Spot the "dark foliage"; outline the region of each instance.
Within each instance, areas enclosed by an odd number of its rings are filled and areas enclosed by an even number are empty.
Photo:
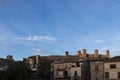
[[[51,61],[46,60],[42,60],[39,65],[38,70],[37,78],[41,79],[46,80],[50,79],[51,73]]]
[[[24,80],[29,76],[29,72],[30,70],[29,69],[24,62],[18,61],[14,62],[10,62],[8,66],[9,66],[8,70],[6,72],[5,76],[5,80]]]

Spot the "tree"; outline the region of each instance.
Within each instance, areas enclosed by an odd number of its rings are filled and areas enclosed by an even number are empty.
[[[49,80],[51,75],[51,62],[46,60],[42,60],[39,65],[38,70],[37,78],[39,78],[45,80]]]
[[[29,75],[29,70],[30,72],[29,67],[26,66],[25,62],[19,61],[13,61],[15,62],[10,62],[8,65],[9,67],[7,71],[6,70],[5,80],[25,80]]]
[[[1,70],[0,71],[0,80],[2,79],[2,74],[3,74]]]

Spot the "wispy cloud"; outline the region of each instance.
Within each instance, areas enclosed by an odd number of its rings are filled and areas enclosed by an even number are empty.
[[[57,40],[53,37],[45,36],[29,36],[24,38],[26,39],[24,40],[36,41],[55,41]]]
[[[95,43],[99,44],[104,42],[104,40],[95,40]]]

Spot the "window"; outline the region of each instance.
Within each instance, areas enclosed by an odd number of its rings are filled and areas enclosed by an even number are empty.
[[[99,71],[99,69],[98,65],[95,65],[95,71]]]
[[[74,66],[76,65],[71,65],[72,68],[76,67]]]
[[[74,76],[77,76],[77,71],[74,71]]]
[[[116,64],[110,64],[110,68],[112,69],[116,68]]]
[[[68,76],[68,71],[64,71],[64,76]]]
[[[105,72],[105,78],[108,79],[109,77],[109,72]]]
[[[120,72],[118,72],[118,79],[120,79]]]
[[[79,67],[80,67],[80,65],[77,61],[76,66]]]

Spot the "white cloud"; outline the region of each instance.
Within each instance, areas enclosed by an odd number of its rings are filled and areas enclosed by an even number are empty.
[[[94,42],[99,44],[105,42],[102,40],[94,40],[96,41]]]
[[[45,36],[29,36],[25,38],[25,40],[38,41],[53,41],[57,40],[53,37]]]

